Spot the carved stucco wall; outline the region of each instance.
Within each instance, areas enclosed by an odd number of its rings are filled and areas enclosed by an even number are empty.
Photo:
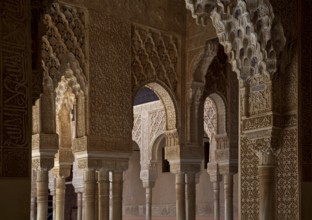
[[[161,57],[157,65],[152,68],[157,69],[155,73],[168,88],[173,90],[171,94],[175,94],[180,89],[177,85],[181,63],[177,60],[181,57],[179,48],[181,40],[176,37],[184,32],[184,19],[185,8],[182,1],[171,1],[170,3],[166,1],[117,1],[111,2],[105,1],[100,4],[88,1],[80,1],[79,5],[87,8],[89,16],[88,22],[90,25],[89,31],[90,41],[89,45],[90,55],[90,102],[89,111],[91,120],[88,126],[90,136],[89,140],[94,149],[115,150],[130,149],[131,142],[125,143],[120,140],[125,138],[129,140],[132,123],[132,101],[130,96],[132,87],[139,84],[131,84],[131,61],[134,57],[131,53],[131,39],[136,36],[143,40],[140,44],[138,48],[142,53],[137,50],[135,54],[138,58],[142,55],[159,51],[167,54],[167,59],[170,63],[164,63],[165,57]],[[149,48],[144,40],[143,35],[135,35],[135,30],[141,30],[141,33],[146,31],[152,36],[150,44],[154,49]],[[155,79],[155,75],[146,79],[148,81]],[[68,3],[76,4],[76,1],[65,1]],[[160,70],[164,70],[164,77],[162,77]],[[149,72],[145,71],[139,78]],[[93,110],[99,107],[100,109],[96,112]],[[170,11],[166,17],[163,14]],[[112,125],[109,129],[106,124]],[[148,28],[143,26],[148,24]],[[148,13],[149,16],[143,16]],[[139,83],[145,83],[139,80]],[[107,97],[105,100],[101,97]]]
[[[160,30],[168,31],[183,34],[185,31],[185,15],[186,11],[184,2],[179,0],[173,0],[169,1],[165,0],[160,0],[156,1],[152,0],[116,0],[112,1],[108,0],[101,1],[101,4],[97,1],[79,0],[81,1],[73,0],[64,0],[69,3],[82,5],[87,8],[91,10],[95,10],[105,14],[114,16],[129,20],[129,21],[140,24],[159,29]]]
[[[301,214],[303,220],[307,220],[312,218],[312,214],[310,209],[312,202],[312,128],[310,123],[312,119],[312,47],[311,39],[312,33],[311,21],[312,19],[312,6],[311,2],[306,0],[302,0],[300,8],[301,12],[300,43],[301,51],[299,65],[299,88],[298,86],[299,94],[299,148],[300,146],[299,152],[301,151],[301,182]]]
[[[152,80],[160,81],[175,94],[177,94],[179,73],[180,55],[180,39],[176,36],[156,30],[145,27],[141,27],[137,25],[133,25],[132,28],[131,38],[132,54],[132,61],[131,65],[133,90],[136,91],[141,86]]]
[[[302,13],[301,17],[302,21],[301,28],[301,67],[300,66],[301,74],[300,85],[299,89],[300,95],[300,110],[301,108],[300,117],[300,132],[302,132],[300,136],[300,143],[302,158],[302,180],[306,182],[312,182],[312,131],[310,123],[309,123],[312,119],[312,83],[312,79],[311,75],[312,69],[311,58],[312,60],[311,47],[312,49],[311,41],[311,37],[312,31],[310,26],[311,22],[311,2],[304,0],[302,0]]]
[[[0,85],[0,195],[1,193],[0,203],[2,204],[0,208],[1,218],[6,219],[25,219],[29,218],[31,169],[30,171],[31,151],[31,73],[31,37],[30,0],[5,0],[0,2],[0,11],[1,15],[0,22]],[[20,211],[15,212],[16,208]]]
[[[30,174],[29,164],[30,158],[30,133],[31,129],[30,122],[31,110],[30,112],[31,100],[31,95],[29,86],[31,83],[31,54],[30,45],[31,41],[30,36],[30,16],[28,16],[30,9],[30,1],[25,0],[13,1],[6,0],[1,2],[0,7],[2,16],[0,25],[1,29],[0,40],[1,75],[0,84],[1,88],[0,107],[1,134],[0,139],[0,177],[28,177]],[[15,162],[20,160],[20,164]]]
[[[132,119],[131,110],[132,106],[131,89],[131,74],[130,39],[131,27],[129,22],[116,17],[109,16],[94,10],[89,10],[90,20],[90,103],[90,116],[89,133],[92,138],[93,143],[91,142],[90,147],[94,150],[122,151],[131,149],[131,137]]]

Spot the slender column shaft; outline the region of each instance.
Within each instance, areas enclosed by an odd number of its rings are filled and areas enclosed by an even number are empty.
[[[61,177],[57,177],[56,180],[55,200],[56,204],[56,220],[64,220],[65,201],[65,179]]]
[[[219,220],[220,218],[220,190],[219,181],[215,181],[214,183],[213,181],[213,190],[214,206],[214,220]]]
[[[186,219],[185,204],[185,174],[183,173],[177,173],[176,176],[176,187],[175,185],[176,193],[176,219],[179,220],[184,220]]]
[[[77,194],[77,220],[82,220],[82,194],[83,193],[79,192]]]
[[[99,220],[109,220],[109,189],[109,173],[106,171],[99,171],[98,176],[98,188],[99,206]]]
[[[87,219],[85,217],[85,197],[83,192],[82,195],[82,220],[83,220]]]
[[[122,177],[123,179],[123,173],[120,171],[115,171],[113,172],[112,173],[112,214],[112,220],[122,220],[122,186],[123,182]]]
[[[224,175],[224,193],[225,211],[225,220],[233,220],[233,175],[229,174],[225,174],[227,175]]]
[[[31,197],[31,207],[30,220],[35,220],[35,211],[36,197]]]
[[[56,220],[56,196],[54,192],[53,192],[52,196],[52,200],[53,214],[52,212],[53,217],[52,215],[53,220]]]
[[[85,219],[88,220],[95,220],[95,171],[92,169],[87,169],[85,170],[84,171],[84,199],[85,215]]]
[[[44,169],[41,169],[37,171],[37,219],[40,220],[45,220],[47,219],[48,209],[48,171]]]
[[[95,191],[95,219],[98,220],[99,218],[99,201],[98,192],[98,188],[96,184]]]
[[[152,189],[151,187],[147,187],[145,188],[146,192],[146,220],[151,220],[152,218]]]
[[[196,189],[195,178],[195,174],[191,173],[187,173],[189,174],[186,174],[186,181],[187,199],[187,219],[190,220],[195,220],[196,218]]]
[[[259,203],[260,210],[259,215],[260,213],[260,220],[271,220],[275,219],[275,217],[274,212],[275,214],[274,205],[274,166],[259,166],[258,169],[259,174],[260,192],[260,199]]]

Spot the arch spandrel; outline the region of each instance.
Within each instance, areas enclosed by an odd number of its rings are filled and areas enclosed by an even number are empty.
[[[162,86],[158,83],[155,83],[151,82],[153,83],[149,83],[145,86],[153,90],[158,96],[161,100],[164,106],[166,113],[166,130],[172,130],[177,128],[177,117],[178,115],[176,109],[176,104],[173,100],[172,95]]]

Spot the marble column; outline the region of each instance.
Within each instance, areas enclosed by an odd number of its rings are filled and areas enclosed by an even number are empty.
[[[98,220],[99,218],[99,204],[98,189],[97,185],[96,183],[95,192],[95,219]],[[96,180],[95,180],[97,184],[97,174],[96,176]]]
[[[100,170],[98,173],[98,192],[99,210],[99,220],[109,220],[109,190],[110,192],[109,183],[109,172],[104,170]]]
[[[77,220],[82,220],[82,194],[83,193],[79,192],[77,194]]]
[[[31,209],[30,216],[30,220],[35,220],[36,218],[36,213],[35,215],[36,209],[35,211],[36,203],[36,198],[37,197],[33,196],[31,198]]]
[[[187,205],[187,220],[195,220],[196,218],[196,191],[195,174],[193,173],[187,173],[186,176],[186,183],[187,199],[186,197]]]
[[[121,171],[113,171],[112,174],[112,199],[111,203],[112,209],[112,220],[122,220],[122,201],[123,183],[123,172]]]
[[[224,194],[225,212],[224,219],[227,220],[233,220],[233,175],[231,174],[225,174],[224,176],[223,174],[224,182]]]
[[[52,205],[53,211],[52,216],[53,214],[52,219],[55,220],[56,220],[56,196],[54,192],[53,193],[52,195],[51,193],[52,197]]]
[[[56,208],[55,206],[56,214],[56,220],[64,220],[65,202],[65,178],[59,176],[57,177],[56,178],[56,185],[55,196]]]
[[[186,220],[185,203],[185,174],[183,173],[179,173],[175,174],[175,179],[176,183],[175,187],[176,193],[176,219],[179,220]]]
[[[145,188],[146,194],[146,220],[151,220],[152,218],[152,187],[147,187]]]
[[[48,186],[49,182],[48,177],[48,170],[46,169],[38,169],[37,172],[37,220],[45,220],[47,219],[48,209]]]
[[[260,217],[259,220],[273,220],[275,219],[274,200],[274,188],[275,190],[274,181],[274,166],[268,165],[261,165],[258,167],[259,177],[259,187],[260,191],[259,212]]]
[[[85,219],[88,220],[95,220],[95,186],[96,188],[95,181],[95,170],[93,169],[85,169],[84,172],[84,197]]]
[[[30,216],[30,220],[36,220],[36,200],[37,192],[36,185],[37,177],[36,172],[33,168],[32,170],[31,187],[31,205]]]
[[[214,208],[214,220],[220,220],[220,185],[219,181],[213,181],[213,192]]]
[[[82,220],[83,220],[87,219],[84,217],[86,216],[85,213],[85,197],[83,192],[82,195]]]

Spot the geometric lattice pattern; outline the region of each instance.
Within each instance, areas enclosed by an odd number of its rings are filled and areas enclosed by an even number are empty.
[[[207,97],[204,104],[204,130],[208,137],[211,142],[212,139],[215,135],[217,131],[217,108],[215,103],[211,98]]]

